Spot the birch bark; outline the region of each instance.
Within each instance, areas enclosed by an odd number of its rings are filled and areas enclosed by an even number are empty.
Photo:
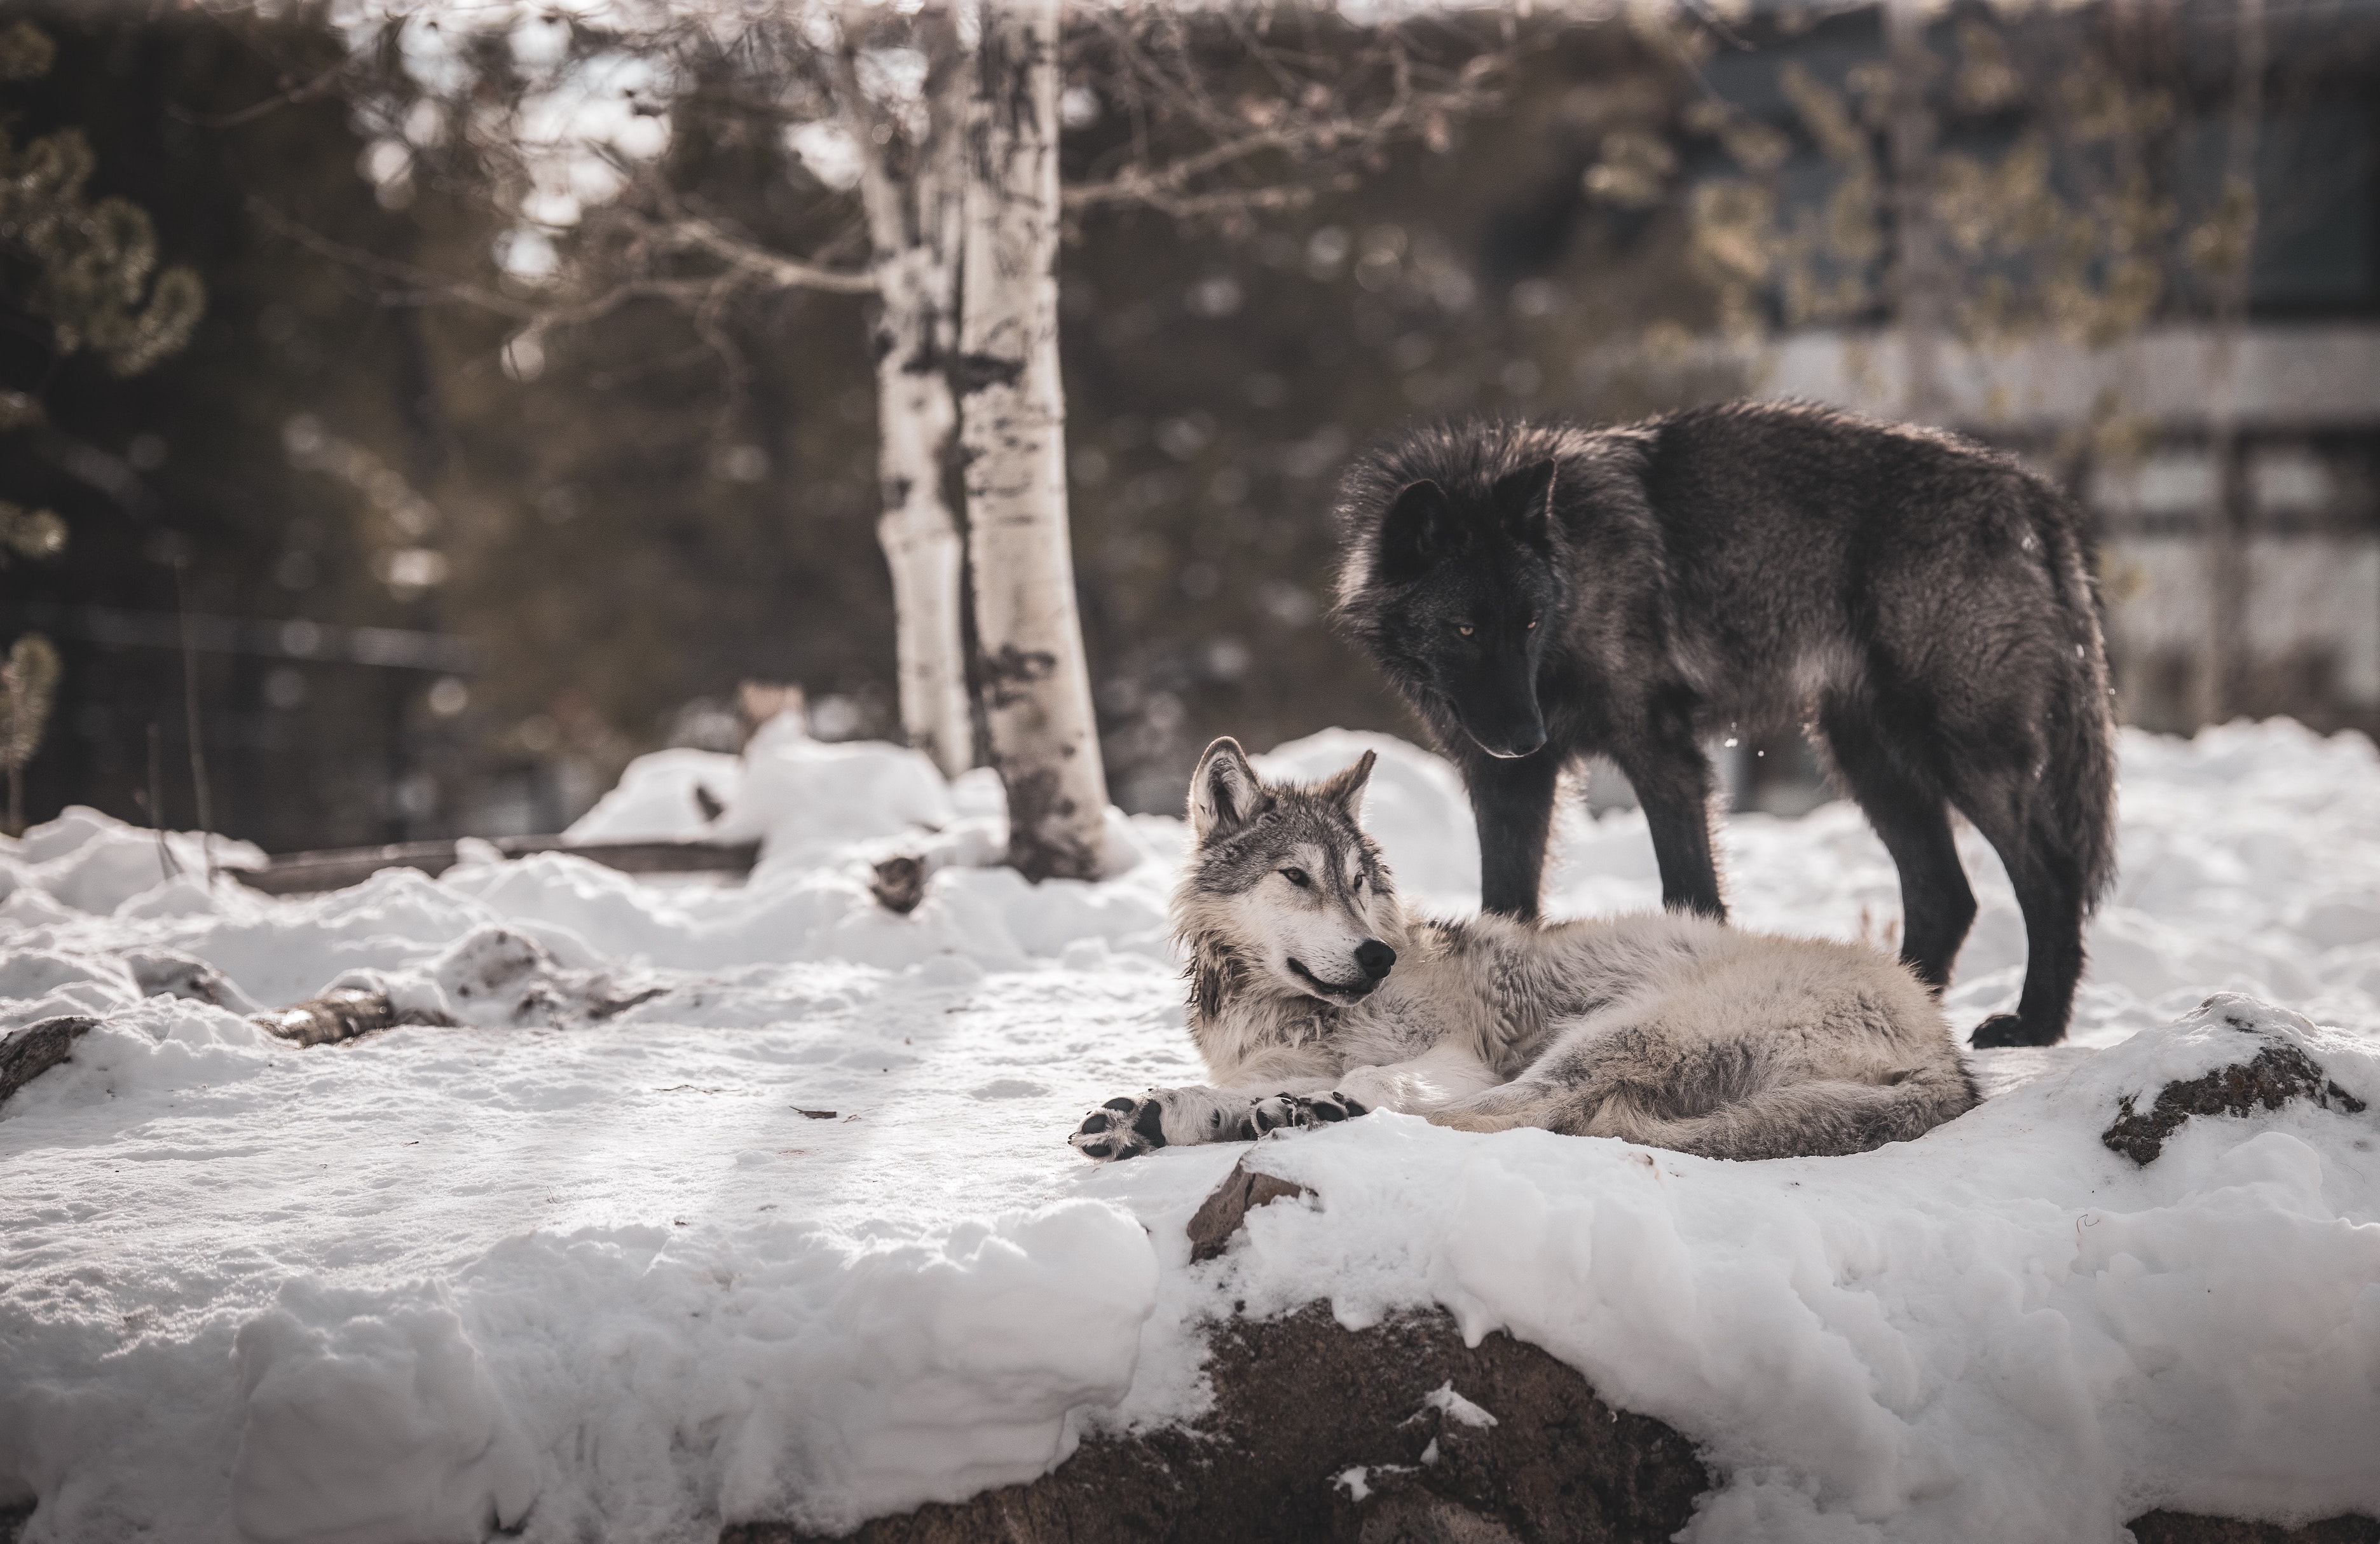
[[[978,37],[967,129],[960,395],[975,616],[990,756],[1006,786],[1010,822],[1008,862],[1030,879],[1096,877],[1102,866],[1106,790],[1075,601],[1069,535],[1055,266],[1061,212],[1058,153],[1059,0],[984,0],[978,9]]]
[[[948,777],[975,762],[962,611],[964,549],[960,528],[944,490],[959,416],[949,373],[956,342],[967,69],[954,18],[946,10],[920,18],[930,48],[919,136],[911,164],[895,170],[884,152],[892,108],[870,100],[859,80],[853,41],[865,22],[847,15],[838,74],[842,115],[861,157],[860,190],[869,230],[879,301],[870,340],[876,363],[882,511],[877,529],[893,585],[901,719],[909,744],[928,754]]]

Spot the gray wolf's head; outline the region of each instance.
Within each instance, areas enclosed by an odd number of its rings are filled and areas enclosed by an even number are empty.
[[[1566,602],[1554,516],[1558,462],[1528,435],[1475,426],[1418,432],[1356,463],[1347,477],[1341,516],[1346,541],[1340,614],[1398,685],[1419,702],[1433,704],[1489,755],[1512,759],[1536,751],[1548,737],[1536,687],[1539,662]]]
[[[1358,824],[1357,807],[1376,759],[1372,751],[1330,778],[1314,785],[1267,784],[1258,778],[1236,741],[1226,736],[1210,744],[1194,775],[1188,804],[1196,845],[1172,902],[1176,930],[1200,957],[1221,955],[1238,963],[1245,985],[1279,995],[1307,996],[1343,1005],[1363,999],[1388,976],[1405,936],[1401,907],[1381,854]]]

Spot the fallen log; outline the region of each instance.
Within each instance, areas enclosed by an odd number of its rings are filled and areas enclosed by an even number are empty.
[[[251,1022],[278,1038],[309,1047],[339,1042],[400,1025],[450,1026],[454,1020],[435,1013],[395,1007],[386,992],[350,989],[334,989],[285,1008],[251,1015]]]
[[[273,857],[263,869],[225,870],[250,887],[275,895],[338,889],[357,883],[387,868],[408,868],[437,877],[457,863],[457,841],[431,841],[363,848],[322,850]],[[759,857],[759,843],[650,842],[573,843],[556,834],[494,839],[489,844],[508,858],[547,852],[565,852],[626,873],[716,873],[742,877],[749,874]]]
[[[2138,1544],[2380,1544],[2380,1520],[2355,1514],[2344,1514],[2295,1526],[2154,1510],[2126,1524]]]
[[[273,1037],[307,1047],[335,1043],[403,1024],[446,1025],[453,1021],[438,1014],[397,1008],[385,991],[337,988],[284,1009],[250,1014],[249,1021]],[[0,1103],[43,1072],[70,1059],[75,1042],[99,1024],[99,1018],[84,1015],[65,1015],[37,1022],[0,1038]]]

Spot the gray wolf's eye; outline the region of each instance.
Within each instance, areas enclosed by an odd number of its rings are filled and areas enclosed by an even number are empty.
[[[1279,871],[1293,884],[1301,888],[1310,887],[1312,882],[1310,876],[1302,869],[1295,867],[1287,867]]]

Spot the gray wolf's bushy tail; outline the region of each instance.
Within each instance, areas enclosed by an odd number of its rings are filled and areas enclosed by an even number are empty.
[[[1605,1100],[1580,1131],[1718,1159],[1742,1161],[1851,1154],[1916,1137],[1975,1106],[1978,1092],[1961,1064],[1922,1067],[1889,1086],[1826,1078],[1764,1088],[1695,1116],[1666,1116],[1639,1105],[1624,1093]]]

